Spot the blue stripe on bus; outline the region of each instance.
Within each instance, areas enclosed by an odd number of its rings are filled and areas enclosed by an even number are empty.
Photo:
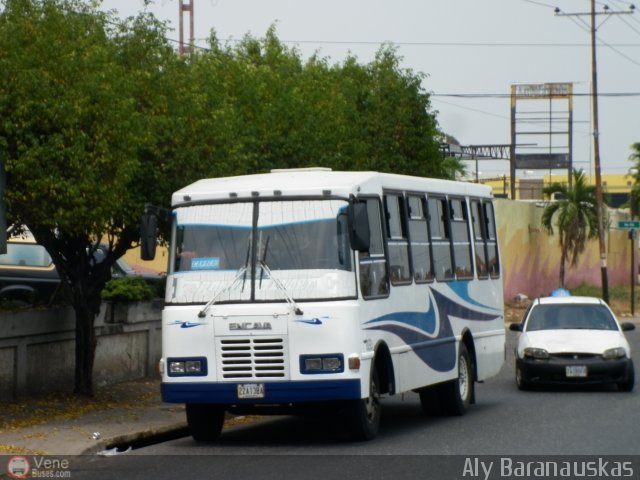
[[[471,297],[468,290],[471,282],[469,281],[456,281],[448,284],[449,288],[459,297],[467,302],[476,306],[496,310],[492,307],[481,303]]]
[[[429,289],[433,300],[426,312],[400,312],[384,315],[366,322],[367,329],[386,331],[397,336],[416,353],[419,358],[432,369],[442,372],[449,371],[455,367],[456,361],[456,344],[455,339],[449,318],[454,317],[475,321],[491,321],[500,318],[500,313],[487,314],[458,303],[432,288]],[[440,323],[439,331],[435,333],[435,308],[431,309],[431,304],[436,306]]]
[[[227,383],[161,383],[161,390],[162,401],[170,403],[202,403],[228,405],[233,404],[276,404],[317,401],[344,400],[360,399],[360,381],[356,378],[346,380],[262,382],[255,381]],[[259,399],[237,399],[237,384],[243,383],[264,383],[265,389],[265,398]]]

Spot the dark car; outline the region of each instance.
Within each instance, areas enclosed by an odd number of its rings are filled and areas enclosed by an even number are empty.
[[[11,238],[7,243],[7,254],[0,254],[0,303],[8,303],[19,306],[39,304],[49,304],[53,302],[60,288],[60,278],[50,256],[44,247],[36,243],[30,236],[26,238]],[[150,283],[154,283],[162,278],[161,274],[136,272],[124,259],[119,258],[112,268],[112,278],[140,276]],[[100,245],[96,251],[95,256],[97,262],[102,262],[106,255],[106,246]]]
[[[50,256],[44,247],[29,239],[16,238],[7,241],[7,253],[0,255],[0,302],[9,302],[21,305],[29,305],[37,303],[49,303],[54,297],[60,286],[60,279]]]
[[[562,384],[567,385],[616,384],[621,391],[631,391],[634,386],[635,373],[629,345],[623,332],[636,328],[632,323],[619,324],[614,314],[605,302],[598,298],[565,296],[567,297],[547,297],[536,299],[526,312],[522,323],[510,325],[510,329],[520,333],[516,350],[516,381],[518,388],[525,389],[534,384]]]

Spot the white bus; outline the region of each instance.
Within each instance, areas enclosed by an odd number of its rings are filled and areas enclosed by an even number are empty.
[[[321,408],[346,416],[349,433],[359,439],[371,439],[378,433],[382,396],[418,391],[425,413],[463,414],[474,399],[474,384],[498,373],[506,356],[502,282],[491,189],[481,185],[374,172],[344,172],[318,169],[277,170],[267,174],[201,180],[172,194],[172,229],[165,306],[162,316],[162,397],[165,402],[184,403],[191,435],[198,441],[214,441],[220,436],[226,411],[259,414],[310,411]]]

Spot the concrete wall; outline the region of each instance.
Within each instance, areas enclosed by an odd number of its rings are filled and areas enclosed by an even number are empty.
[[[511,301],[519,292],[531,298],[547,294],[559,286],[559,269],[561,252],[557,232],[549,236],[543,229],[541,223],[543,204],[536,202],[516,201],[497,199],[495,203],[499,240],[501,246],[505,301]],[[628,230],[617,230],[618,220],[629,220],[628,210],[608,210],[608,227],[606,236],[608,284],[612,285],[629,285],[631,272],[631,243],[628,237]],[[586,250],[579,258],[577,265],[573,268],[568,263],[565,268],[565,284],[569,289],[584,283],[598,286],[602,284],[598,239],[588,241]],[[636,260],[639,255],[636,249]]]
[[[32,309],[14,312],[0,311],[0,399],[9,399],[21,396],[56,391],[72,391],[74,383],[75,353],[75,315],[71,308],[43,310]],[[129,314],[118,311],[125,307],[119,305],[115,308],[110,304],[104,304],[95,324],[97,344],[94,368],[94,381],[96,386],[151,376],[155,374],[161,353],[160,321],[162,302],[133,303]]]

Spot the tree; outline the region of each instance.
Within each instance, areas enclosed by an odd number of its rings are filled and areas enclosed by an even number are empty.
[[[639,213],[640,213],[640,142],[632,144],[631,148],[633,152],[628,159],[634,162],[634,169],[635,171],[633,175],[634,179],[634,184],[631,191],[630,201],[629,204],[632,216],[633,217]]]
[[[327,59],[312,55],[305,63],[296,49],[288,48],[279,41],[272,26],[262,40],[247,36],[231,47],[220,45],[214,34],[211,38],[209,50],[196,55],[191,59],[202,97],[210,107],[211,128],[225,133],[217,138],[229,144],[216,143],[225,152],[227,160],[239,170],[235,173],[250,173],[272,169],[320,165],[342,170],[373,170],[453,179],[464,168],[459,159],[444,159],[439,150],[439,131],[435,113],[431,110],[430,97],[422,88],[424,76],[400,67],[400,60],[392,46],[384,45],[370,64],[361,65],[355,57],[349,57],[339,64],[330,65]]]
[[[559,199],[550,203],[545,207],[542,217],[542,226],[550,234],[554,234],[554,223],[557,226],[561,251],[560,272],[560,287],[565,287],[565,266],[568,259],[571,266],[575,266],[580,255],[585,249],[587,240],[597,238],[598,226],[596,208],[595,187],[588,185],[583,171],[574,170],[572,173],[573,177],[573,183],[571,187],[563,183],[552,183],[543,189],[543,193],[550,196],[556,193]]]
[[[5,162],[7,190],[5,196],[9,221],[26,226],[52,257],[76,314],[75,393],[87,395],[93,394],[92,374],[96,343],[93,324],[100,307],[100,292],[109,279],[112,264],[139,240],[138,220],[146,201],[155,197],[168,197],[175,186],[156,180],[163,177],[161,165],[145,165],[144,146],[153,145],[153,128],[157,128],[157,111],[163,107],[152,88],[155,79],[162,80],[165,60],[174,54],[164,39],[164,28],[150,17],[141,16],[118,25],[109,14],[97,10],[98,2],[74,0],[5,0],[0,15],[0,153]],[[99,242],[107,244],[107,256],[98,263],[93,255]]]
[[[75,393],[93,395],[92,375],[96,344],[94,321],[100,307],[100,293],[109,279],[112,264],[139,241],[139,218],[147,203],[167,208],[173,191],[199,178],[260,172],[275,168],[323,165],[340,169],[368,169],[449,178],[462,169],[460,161],[442,158],[437,148],[440,134],[428,94],[421,89],[422,76],[399,68],[400,60],[390,46],[383,47],[370,65],[359,65],[353,57],[336,66],[314,56],[304,63],[297,50],[284,47],[271,28],[262,41],[247,36],[237,46],[221,46],[212,34],[210,49],[179,57],[166,39],[166,26],[147,13],[122,21],[98,9],[100,0],[0,0],[0,156],[5,166],[7,219],[13,224],[26,226],[52,257],[76,314],[76,350]],[[99,243],[106,244],[107,257],[98,262],[94,254]]]

